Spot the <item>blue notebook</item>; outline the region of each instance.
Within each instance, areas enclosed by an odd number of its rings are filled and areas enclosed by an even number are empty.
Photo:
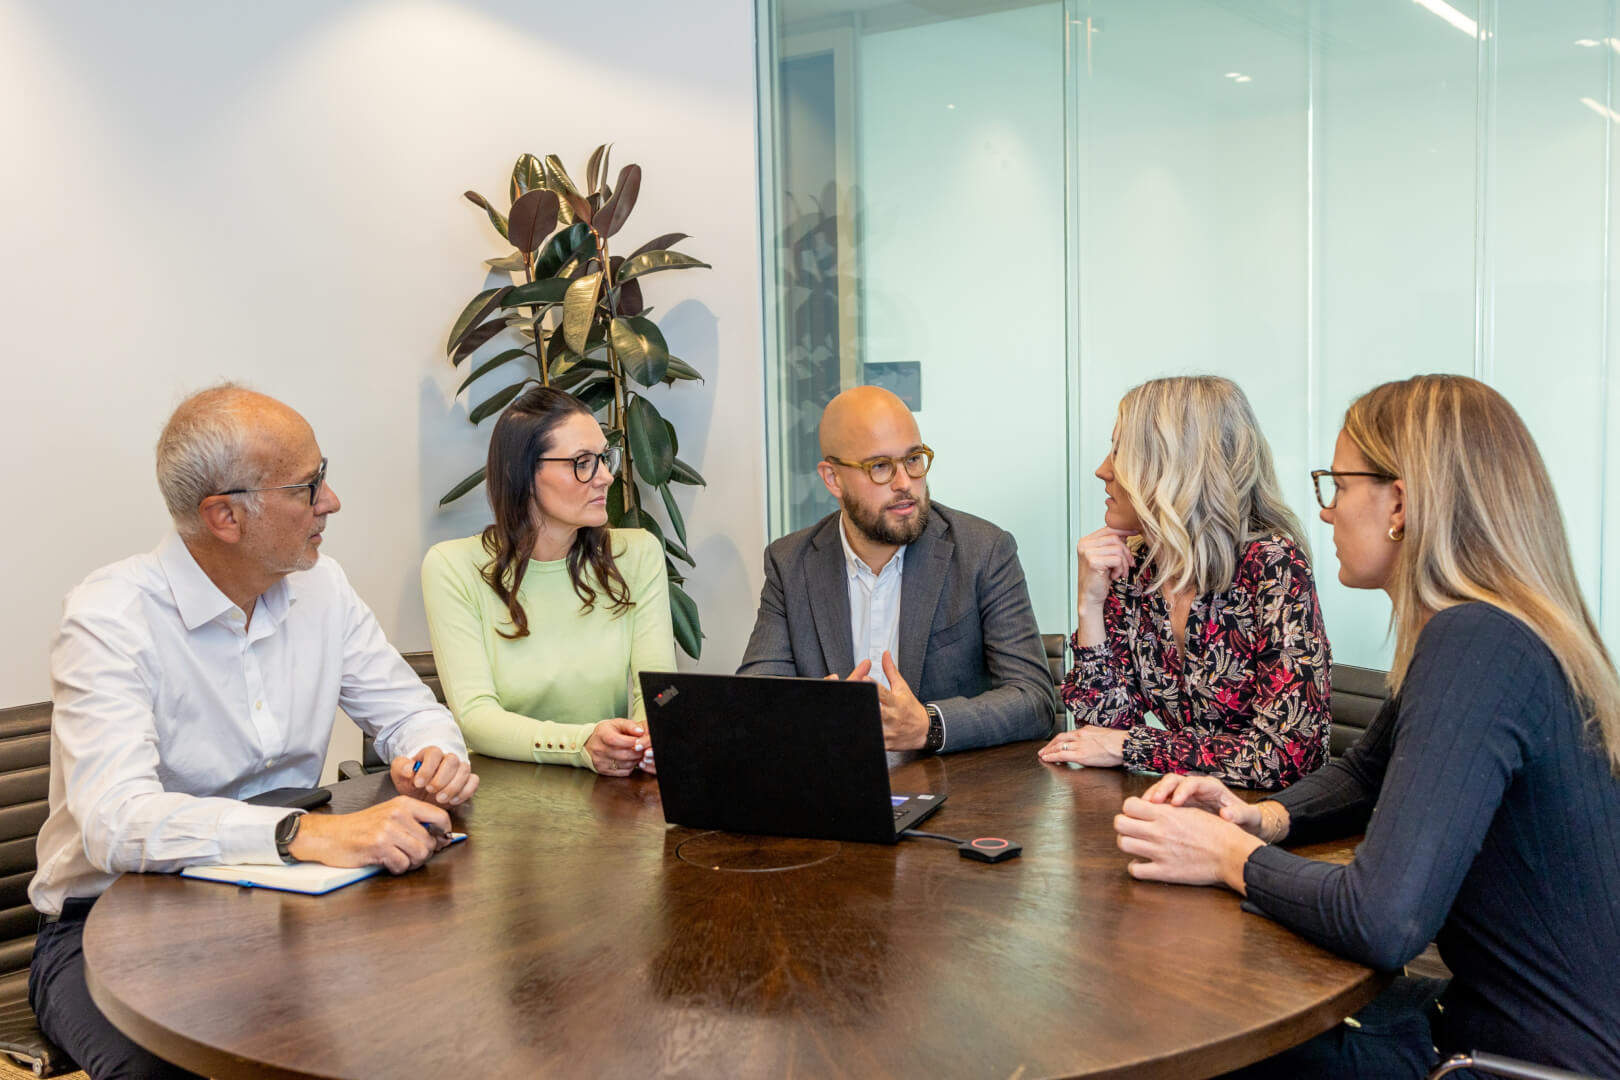
[[[349,868],[331,867],[311,861],[291,864],[209,864],[187,867],[180,872],[183,877],[246,887],[260,888],[314,895],[322,895],[376,874],[383,868],[376,866]],[[451,844],[466,840],[466,833],[451,833]]]

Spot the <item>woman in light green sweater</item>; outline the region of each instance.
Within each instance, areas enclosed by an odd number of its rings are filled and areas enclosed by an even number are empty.
[[[622,459],[622,450],[609,445],[596,418],[580,400],[558,390],[536,386],[519,396],[500,416],[490,438],[486,485],[495,521],[480,534],[435,545],[424,558],[422,573],[425,604],[436,663],[448,703],[473,751],[498,757],[586,767],[608,776],[655,770],[637,675],[642,670],[674,670],[674,646],[662,544],[644,529],[607,529],[606,497]]]

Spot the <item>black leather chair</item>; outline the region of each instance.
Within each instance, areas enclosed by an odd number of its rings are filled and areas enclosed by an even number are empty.
[[[27,999],[28,974],[39,916],[30,905],[26,892],[36,869],[36,837],[48,814],[48,801],[51,706],[49,702],[0,709],[0,1052],[30,1068],[35,1076],[50,1077],[76,1070],[75,1062],[42,1035]]]
[[[367,734],[362,736],[362,757],[358,760],[350,759],[340,762],[338,768],[339,779],[345,780],[357,778],[365,774],[386,771],[388,763],[382,760],[376,751],[374,738]],[[445,701],[441,682],[437,674],[434,656],[431,651],[401,654],[431,691],[442,705]]]
[[[1061,684],[1066,673],[1065,657],[1066,637],[1061,634],[1042,634],[1041,638],[1044,654],[1051,677],[1055,686]]]
[[[1381,707],[1387,695],[1385,671],[1335,663],[1332,668],[1330,753],[1332,757],[1340,756],[1361,737]]]

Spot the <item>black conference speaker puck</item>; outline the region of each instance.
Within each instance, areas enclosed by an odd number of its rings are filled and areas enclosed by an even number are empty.
[[[1002,838],[992,837],[979,837],[959,845],[959,854],[963,857],[990,863],[1000,862],[1019,856],[1021,852],[1021,845]]]

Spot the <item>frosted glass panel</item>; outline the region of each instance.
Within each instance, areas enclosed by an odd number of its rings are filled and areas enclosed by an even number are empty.
[[[1328,464],[1345,406],[1378,382],[1436,371],[1475,375],[1502,390],[1530,424],[1557,485],[1579,575],[1613,650],[1620,635],[1620,531],[1620,392],[1609,368],[1617,346],[1615,168],[1620,31],[1612,0],[1412,2],[1408,0],[1101,0],[886,3],[881,0],[786,0],[760,8],[773,82],[810,84],[789,66],[818,50],[838,59],[830,71],[832,136],[794,150],[766,125],[768,191],[783,153],[820,158],[783,174],[835,177],[842,196],[834,307],[819,383],[790,393],[793,366],[774,356],[773,430],[803,425],[815,393],[899,370],[918,376],[922,428],[941,453],[934,484],[938,498],[999,521],[1017,534],[1044,631],[1070,627],[1073,542],[1101,524],[1101,486],[1094,478],[1123,391],[1154,375],[1215,372],[1245,387],[1273,448],[1287,497],[1308,526],[1335,661],[1382,668],[1389,658],[1387,597],[1340,587],[1330,530],[1318,520],[1307,471]],[[776,455],[777,534],[811,513],[798,473]],[[1013,471],[977,452],[983,446],[1021,449],[1025,465]]]
[[[937,454],[929,485],[934,499],[998,523],[1016,537],[1040,628],[1061,633],[1069,623],[1064,323],[1062,5],[1049,3],[868,35],[862,41],[857,70],[862,227],[861,356],[869,380],[874,364],[891,371],[916,365],[921,433]]]

